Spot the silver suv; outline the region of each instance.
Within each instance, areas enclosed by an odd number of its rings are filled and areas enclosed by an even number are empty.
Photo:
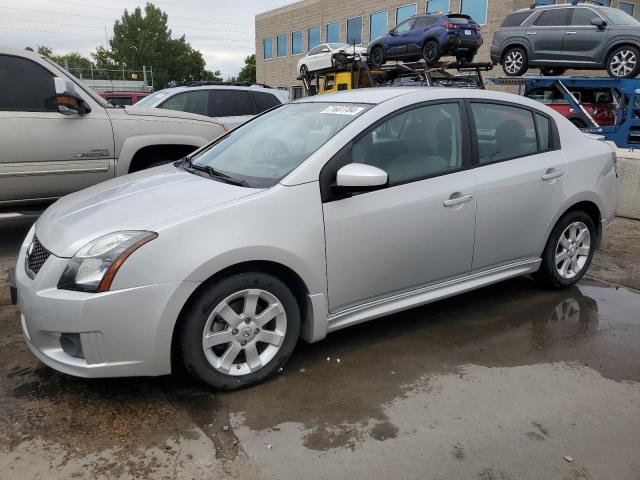
[[[29,51],[0,48],[0,219],[27,210],[36,210],[62,196],[111,178],[181,158],[224,133],[227,128],[216,120],[194,114],[165,110],[137,108],[116,108],[46,57]]]
[[[501,64],[505,73],[509,76],[521,76],[531,67],[539,67],[544,75],[560,75],[568,69],[606,69],[612,78],[629,78],[636,77],[640,71],[640,22],[621,10],[614,8],[581,4],[549,6],[525,9],[510,13],[494,36],[490,51],[492,61]]]

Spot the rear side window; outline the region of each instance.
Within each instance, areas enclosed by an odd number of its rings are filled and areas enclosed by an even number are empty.
[[[197,90],[199,91],[183,92],[175,95],[164,102],[160,107],[167,109],[186,112],[208,116],[208,107],[209,95],[207,90]]]
[[[571,9],[567,8],[556,8],[552,9],[545,10],[535,19],[534,24],[536,26],[564,26],[569,24],[569,18]]]
[[[50,72],[31,60],[7,55],[0,55],[0,110],[23,111],[41,111],[48,110],[57,111],[53,76]]]
[[[214,102],[214,117],[237,116],[252,115],[255,113],[251,99],[248,92],[243,90],[224,90],[220,89],[213,92]]]
[[[539,148],[533,113],[529,110],[500,104],[482,103],[472,102],[472,109],[478,141],[479,158],[480,164],[485,164],[518,157],[534,154],[546,148]],[[547,133],[547,148],[549,142]]]
[[[250,92],[257,107],[258,111],[257,113],[260,113],[269,109],[273,107],[281,104],[281,103],[276,96],[268,93],[258,92]]]
[[[535,119],[538,136],[538,144],[539,150],[543,151],[547,150],[551,148],[550,136],[550,122],[548,118],[537,113],[535,115]]]
[[[528,12],[518,12],[507,15],[500,28],[506,27],[510,27],[519,26],[530,16],[532,12],[526,11]]]

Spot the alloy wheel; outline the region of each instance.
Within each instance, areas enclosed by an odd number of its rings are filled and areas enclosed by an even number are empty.
[[[517,73],[522,67],[524,63],[524,57],[520,51],[516,50],[509,52],[505,58],[504,63],[504,67],[507,72],[511,74]]]
[[[423,53],[423,54],[425,61],[429,62],[433,62],[437,56],[437,47],[435,43],[433,42],[427,42],[427,43],[424,48]]]
[[[238,376],[256,372],[271,361],[283,345],[287,328],[287,319],[284,307],[280,300],[268,291],[257,289],[245,289],[228,296],[216,306],[206,321],[202,337],[202,346],[206,358],[213,368],[226,375]]]
[[[625,49],[617,52],[610,61],[610,68],[613,74],[617,77],[626,77],[636,68],[637,60],[635,52]]]
[[[556,246],[554,259],[556,270],[560,277],[566,279],[571,279],[580,273],[587,262],[591,248],[591,236],[588,228],[584,223],[577,221],[568,225],[560,236]]]

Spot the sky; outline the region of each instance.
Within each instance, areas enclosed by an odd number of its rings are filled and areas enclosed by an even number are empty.
[[[0,0],[0,46],[22,49],[29,46],[35,50],[39,46],[47,46],[57,54],[77,52],[87,57],[100,45],[106,46],[106,36],[111,37],[115,20],[120,18],[125,8],[132,12],[137,6],[144,7],[147,0]],[[156,0],[151,2],[168,14],[168,23],[174,38],[184,35],[193,48],[201,52],[209,70],[220,70],[225,78],[237,74],[243,66],[245,57],[255,52],[255,14],[293,2],[293,0]]]

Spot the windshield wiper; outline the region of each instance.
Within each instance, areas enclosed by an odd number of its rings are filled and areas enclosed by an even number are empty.
[[[198,165],[191,162],[191,159],[189,159],[190,167],[195,170],[201,171],[207,173],[211,177],[220,181],[231,184],[239,186],[248,187],[250,186],[248,182],[234,178],[224,173],[219,171],[208,165]]]

